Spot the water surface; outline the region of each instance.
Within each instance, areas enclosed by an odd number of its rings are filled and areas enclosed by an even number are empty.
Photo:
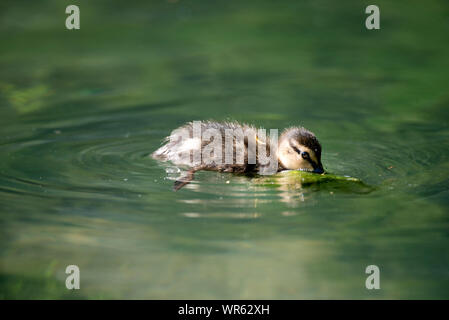
[[[367,31],[364,26],[364,9],[369,3],[314,1],[273,3],[269,1],[177,1],[163,2],[79,1],[82,29],[70,32],[64,28],[65,4],[58,1],[2,1],[0,12],[1,47],[0,54],[0,298],[99,298],[150,299],[207,298],[297,299],[324,298],[449,298],[449,129],[449,59],[449,7],[445,1],[377,2],[381,10],[381,31]],[[167,167],[147,157],[170,131],[187,121],[208,119],[245,121],[268,129],[302,125],[315,132],[323,146],[323,164],[329,172],[357,177],[376,189],[371,192],[326,185],[303,187],[281,181],[274,187],[251,178],[202,171],[194,182],[175,194]],[[81,271],[81,291],[68,291],[65,287],[65,266],[77,264]],[[374,263],[381,269],[381,290],[370,291],[365,288],[365,267]]]

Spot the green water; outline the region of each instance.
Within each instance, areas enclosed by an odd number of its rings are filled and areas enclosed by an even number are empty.
[[[81,30],[65,30],[65,6],[71,3],[56,1],[1,1],[0,8],[0,298],[148,298],[152,299],[205,298],[261,298],[286,299],[335,298],[381,299],[390,298],[449,298],[449,179],[449,7],[447,1],[376,1],[381,10],[381,30],[367,31],[364,26],[366,1],[176,1],[77,1],[81,12]],[[323,146],[323,163],[326,171],[358,178],[375,190],[326,183],[304,187],[275,177],[276,182],[202,171],[193,183],[176,193],[171,191],[173,170],[147,157],[170,131],[188,120],[233,119],[273,129],[301,124],[315,132]],[[81,290],[70,291],[65,288],[66,265],[77,264],[81,273]],[[380,267],[381,290],[365,289],[365,267],[372,264]]]

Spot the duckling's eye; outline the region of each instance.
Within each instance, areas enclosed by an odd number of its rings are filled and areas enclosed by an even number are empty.
[[[309,153],[307,152],[302,152],[302,157],[305,159],[309,159],[310,157]]]

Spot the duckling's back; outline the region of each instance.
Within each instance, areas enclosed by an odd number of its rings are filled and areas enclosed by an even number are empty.
[[[197,121],[199,122],[190,122],[174,130],[171,135],[165,138],[165,144],[152,154],[152,158],[162,161],[170,161],[176,165],[194,168],[199,168],[202,170],[213,170],[225,172],[250,172],[257,169],[257,164],[248,164],[248,136],[257,136],[257,129],[250,125],[233,122]],[[216,143],[221,144],[221,155],[212,155],[208,162],[195,163],[194,152],[201,155],[208,150],[206,149],[209,144],[214,144]],[[226,143],[229,143],[226,138],[230,139],[229,132],[242,132],[245,136],[241,144],[236,135],[232,134],[232,140],[234,148],[232,155],[232,161],[225,161],[226,157]],[[214,132],[219,133],[221,137],[221,141],[215,142],[209,135]],[[238,163],[237,155],[243,154],[243,162]],[[180,153],[188,156],[180,157]]]

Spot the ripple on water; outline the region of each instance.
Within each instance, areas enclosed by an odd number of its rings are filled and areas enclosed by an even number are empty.
[[[50,197],[100,199],[140,199],[158,196],[161,201],[175,199],[178,203],[192,204],[207,203],[213,206],[225,205],[230,208],[254,207],[254,202],[261,204],[276,201],[295,203],[310,201],[311,196],[309,191],[298,186],[286,185],[278,181],[280,186],[271,188],[255,183],[254,179],[242,176],[212,172],[201,172],[197,174],[194,181],[176,194],[171,193],[172,180],[177,179],[182,172],[179,168],[157,162],[148,156],[159,145],[160,133],[156,137],[149,132],[139,128],[135,133],[90,135],[82,130],[82,135],[64,133],[72,128],[36,132],[34,137],[20,138],[20,142],[11,139],[0,147],[6,156],[2,164],[0,189],[4,192],[39,197]],[[333,150],[324,149],[323,162],[326,169],[332,173],[360,178],[369,183],[390,188],[409,187],[417,183],[409,179],[416,173],[432,166],[439,159],[438,141],[417,141],[412,144],[408,141],[388,139],[374,141],[325,141]]]
[[[72,136],[66,136],[59,134],[49,133],[47,137],[34,140],[18,144],[11,140],[10,144],[5,144],[0,147],[7,151],[8,157],[2,161],[1,169],[2,191],[19,193],[25,195],[67,198],[90,198],[111,199],[140,197],[148,193],[148,188],[143,188],[154,175],[156,169],[147,156],[150,150],[148,135],[131,135],[98,139],[94,137],[89,138],[77,139]],[[154,183],[151,188],[153,189],[160,184]],[[157,179],[152,178],[152,183]]]

